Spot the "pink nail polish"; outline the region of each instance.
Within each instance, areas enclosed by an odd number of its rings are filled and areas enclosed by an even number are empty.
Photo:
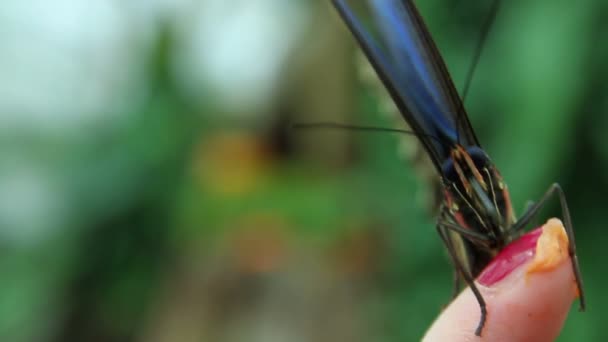
[[[542,233],[542,227],[534,230],[526,234],[503,249],[490,263],[479,276],[477,280],[479,283],[485,286],[492,286],[510,274],[514,270],[534,257],[537,241]]]

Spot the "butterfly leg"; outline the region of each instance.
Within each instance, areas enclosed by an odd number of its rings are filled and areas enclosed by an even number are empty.
[[[538,213],[550,198],[557,196],[560,202],[564,222],[564,226],[569,240],[568,251],[571,261],[574,275],[579,292],[579,310],[584,311],[586,306],[585,301],[582,278],[577,255],[573,226],[572,225],[571,218],[565,195],[561,187],[558,183],[553,183],[538,202],[529,207],[517,222],[512,226],[515,231],[521,231]]]
[[[451,259],[455,268],[455,272],[462,277],[462,279],[471,289],[480,307],[480,320],[474,334],[481,337],[481,332],[485,324],[487,316],[487,310],[485,301],[479,290],[475,284],[474,280],[464,265],[462,260],[460,260],[457,254],[448,231],[451,225],[446,224],[439,219],[436,228],[445,245],[448,250]]]

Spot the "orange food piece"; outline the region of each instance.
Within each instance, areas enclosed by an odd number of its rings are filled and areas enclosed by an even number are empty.
[[[564,227],[561,221],[556,218],[550,218],[542,228],[542,233],[537,242],[535,255],[534,258],[527,268],[527,275],[539,272],[546,272],[555,269],[559,264],[568,259],[568,238]]]

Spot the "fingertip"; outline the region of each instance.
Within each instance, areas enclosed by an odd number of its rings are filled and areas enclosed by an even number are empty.
[[[466,289],[447,307],[433,324],[422,340],[426,341],[552,341],[558,336],[575,296],[575,286],[570,265],[566,262],[561,264],[551,272],[536,274],[527,277],[523,268],[493,288],[477,285],[487,305],[487,320],[480,337],[475,336],[474,332],[480,317],[480,310],[478,302],[470,289]]]
[[[559,260],[554,259],[550,264],[540,263],[538,256],[546,260],[546,253],[529,254],[525,246],[543,248],[544,241],[531,243],[531,239],[538,239],[541,235],[535,230],[516,243],[506,251],[508,261],[500,260],[500,256],[486,270],[479,279],[484,281],[476,284],[486,302],[487,312],[487,320],[480,337],[475,336],[474,332],[480,318],[480,307],[472,291],[467,288],[449,305],[431,327],[424,338],[424,341],[551,341],[558,336],[573,301],[576,296],[577,288],[570,258],[566,254]],[[507,273],[501,272],[504,267],[511,268]]]
[[[551,271],[528,275],[526,271],[521,269],[521,275],[515,282],[511,283],[507,281],[500,288],[496,289],[497,293],[492,301],[487,327],[487,341],[553,341],[559,334],[561,330],[575,296],[576,286],[574,280],[571,266],[569,262],[564,262]]]

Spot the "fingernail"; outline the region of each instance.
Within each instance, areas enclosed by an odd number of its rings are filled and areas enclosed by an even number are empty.
[[[519,267],[534,257],[537,241],[542,233],[542,227],[534,230],[524,235],[519,239],[513,242],[503,249],[489,264],[480,275],[477,280],[481,284],[485,286],[491,286],[503,279]]]

